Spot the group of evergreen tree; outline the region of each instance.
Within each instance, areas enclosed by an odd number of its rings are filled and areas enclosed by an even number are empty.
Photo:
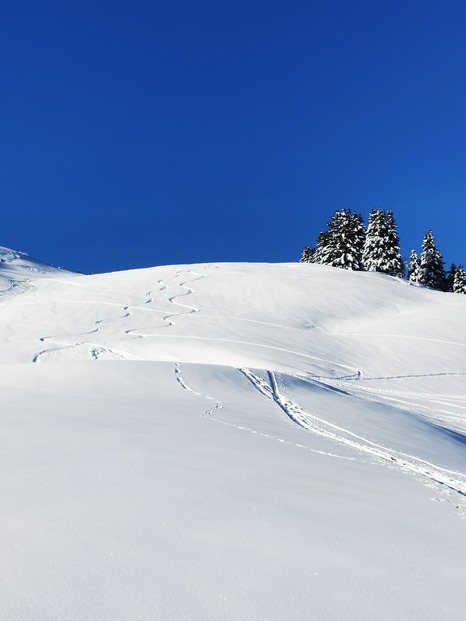
[[[336,211],[327,225],[327,230],[320,232],[317,238],[317,244],[311,249],[306,246],[303,252],[301,261],[324,264],[359,271],[363,270],[380,272],[400,277],[404,276],[405,268],[400,252],[399,239],[393,213],[389,210],[386,214],[382,209],[373,209],[369,217],[368,225],[366,231],[361,214],[348,210]]]
[[[452,264],[449,271],[445,271],[444,261],[442,255],[436,246],[432,232],[430,229],[425,235],[422,244],[422,251],[419,258],[415,250],[412,250],[410,257],[408,273],[408,281],[420,284],[430,288],[448,292],[466,294],[466,278],[464,266]]]
[[[345,269],[375,271],[402,278],[405,274],[405,263],[401,255],[399,237],[393,212],[380,209],[373,209],[369,216],[367,228],[365,228],[362,216],[354,211],[343,209],[334,213],[327,225],[327,229],[319,233],[316,244],[313,248],[305,247],[302,253],[301,262],[317,263]],[[466,294],[466,277],[464,267],[453,264],[448,272],[445,271],[443,258],[435,243],[432,231],[430,230],[425,234],[422,244],[422,251],[420,258],[413,249],[408,266],[408,281],[434,289]]]

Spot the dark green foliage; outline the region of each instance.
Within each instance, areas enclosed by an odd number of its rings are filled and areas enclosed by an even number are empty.
[[[420,276],[419,283],[430,288],[444,291],[447,289],[447,285],[443,258],[436,246],[434,238],[431,229],[424,236],[422,247],[422,251],[420,259]]]
[[[312,252],[312,250],[306,245],[303,250],[302,252],[302,256],[301,257],[300,262],[311,262]]]
[[[455,274],[458,268],[454,263],[452,263],[449,270],[446,274],[446,290],[449,292],[453,292],[454,281],[455,279]]]
[[[401,256],[400,241],[398,234],[396,222],[392,210],[387,210],[386,217],[388,232],[388,238],[387,249],[389,268],[388,274],[401,278],[405,275],[405,265]]]

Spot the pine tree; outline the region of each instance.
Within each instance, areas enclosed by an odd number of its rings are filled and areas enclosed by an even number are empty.
[[[403,278],[405,271],[405,265],[401,255],[400,242],[393,212],[389,209],[386,215],[386,219],[388,231],[388,257],[389,269],[388,274],[396,277]]]
[[[408,270],[408,281],[415,283],[419,283],[421,274],[420,273],[420,263],[419,258],[415,250],[412,250],[410,257],[410,260]]]
[[[300,262],[311,262],[312,250],[306,245],[303,250],[302,252],[302,256],[301,257]]]
[[[366,234],[364,222],[362,215],[353,211],[349,215],[350,220],[349,227],[351,234],[351,240],[354,250],[354,255],[358,263],[358,270],[363,270],[364,268],[362,260],[362,256]]]
[[[358,270],[363,269],[362,264],[362,250],[364,243],[364,229],[362,216],[351,211],[343,209],[342,211],[336,211],[327,225],[329,230],[320,234],[321,238],[318,244],[317,254],[320,263],[345,269]]]
[[[399,239],[393,212],[388,211],[386,215],[383,210],[374,208],[370,214],[363,252],[363,262],[365,270],[380,272],[399,277],[403,277],[405,268],[400,252]]]
[[[342,215],[340,211],[336,210],[327,224],[327,230],[320,232],[317,238],[317,249],[316,253],[318,262],[327,265],[334,265],[338,258],[338,232],[342,225]]]
[[[446,290],[446,280],[443,257],[437,248],[434,239],[432,231],[430,229],[424,236],[422,247],[422,251],[420,259],[420,278],[419,282],[425,286],[433,289],[442,290]]]
[[[362,257],[364,268],[369,271],[388,273],[389,268],[389,264],[387,259],[386,244],[388,237],[388,229],[385,214],[381,209],[374,208],[369,215],[368,224]]]
[[[466,294],[466,277],[465,272],[463,266],[460,265],[456,268],[454,276],[454,280],[452,289],[453,293]]]
[[[454,281],[455,279],[455,274],[458,268],[457,267],[454,263],[452,263],[449,270],[446,275],[446,290],[449,292],[453,292]]]
[[[328,229],[327,231],[321,231],[318,235],[316,241],[317,243],[311,251],[310,262],[321,264],[323,261],[322,259],[324,250],[330,242],[331,237],[331,233]]]

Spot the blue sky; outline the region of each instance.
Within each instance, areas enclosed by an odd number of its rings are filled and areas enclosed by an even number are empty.
[[[311,245],[335,209],[352,208],[367,216],[373,206],[395,211],[404,255],[420,247],[423,234],[430,227],[447,262],[466,262],[464,235],[466,227],[466,5],[463,1],[250,1],[61,1],[17,2],[2,6],[0,24],[1,109],[0,120],[0,196],[2,215],[0,244],[70,269],[97,272],[164,264],[215,261],[298,261],[303,245]]]

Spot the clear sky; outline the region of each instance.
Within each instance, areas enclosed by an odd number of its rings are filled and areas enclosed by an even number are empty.
[[[366,219],[373,206],[395,211],[404,256],[419,248],[424,232],[430,227],[447,262],[466,262],[466,2],[446,0],[316,0],[211,0],[43,0],[35,2],[3,2],[0,14],[0,173],[1,245],[24,251],[44,261],[70,269],[97,272],[164,264],[215,261],[298,261],[303,245],[311,245],[335,209],[348,208],[360,211]]]

